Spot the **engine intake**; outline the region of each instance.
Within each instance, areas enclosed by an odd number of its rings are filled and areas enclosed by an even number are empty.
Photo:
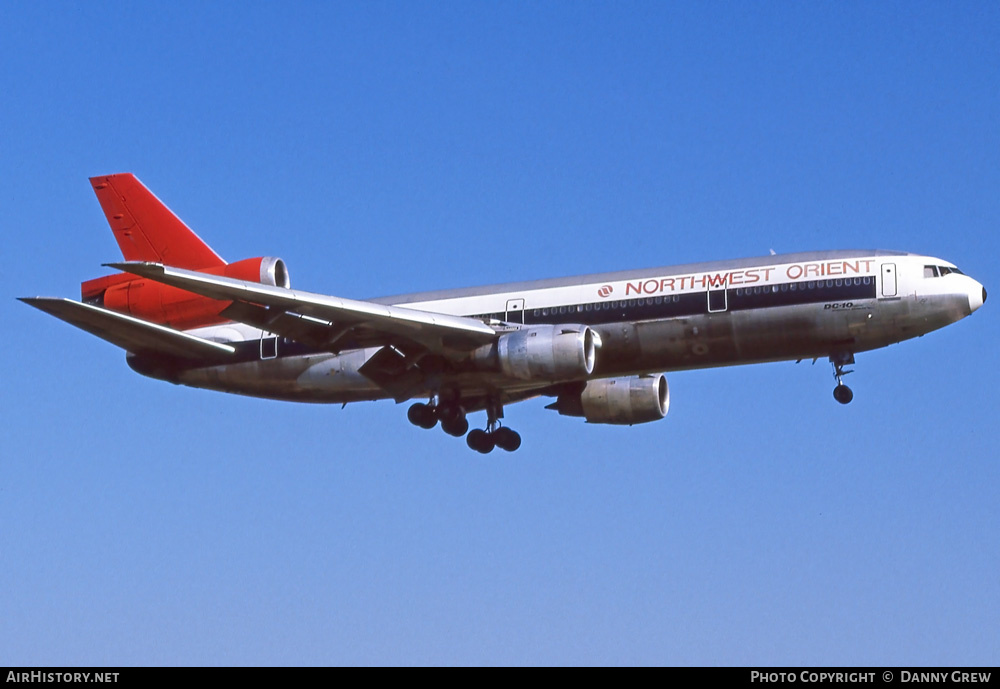
[[[596,350],[601,344],[600,335],[585,325],[561,324],[530,327],[502,335],[495,343],[476,352],[473,358],[479,367],[502,371],[503,375],[522,380],[564,381],[585,377],[593,372],[596,359]]]
[[[273,257],[261,257],[257,258],[246,259],[229,264],[221,270],[221,274],[225,276],[252,282],[258,282],[265,285],[290,288],[290,280],[286,264],[282,259]],[[220,275],[219,271],[206,270],[204,271]]]
[[[570,395],[560,395],[555,402],[546,408],[557,410],[561,415],[584,417],[588,423],[623,425],[631,425],[659,420],[666,416],[669,406],[669,389],[665,376],[661,374],[613,378],[588,381],[582,393]]]

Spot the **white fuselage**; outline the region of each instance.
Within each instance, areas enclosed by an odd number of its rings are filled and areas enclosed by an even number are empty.
[[[980,283],[958,272],[952,263],[931,257],[887,251],[833,251],[774,256],[381,298],[370,301],[430,312],[479,318],[502,331],[544,324],[583,324],[598,332],[601,341],[592,378],[783,360],[846,355],[885,346],[938,329],[970,314],[982,305],[986,292]],[[233,323],[190,331],[203,338],[239,344],[241,354],[237,363],[186,369],[173,376],[175,382],[243,394],[300,401],[341,402],[377,399],[392,396],[359,371],[379,348],[314,351],[246,325]],[[518,385],[496,373],[454,370],[429,379],[424,394],[433,395],[451,386],[465,394],[485,394],[494,387],[516,397]],[[525,391],[538,388],[546,381],[532,381],[522,386]],[[145,374],[140,361],[132,365]]]

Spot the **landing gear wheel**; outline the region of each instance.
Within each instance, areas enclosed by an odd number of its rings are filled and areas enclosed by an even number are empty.
[[[519,434],[511,429],[506,427],[500,427],[492,434],[495,445],[501,449],[510,452],[517,450],[521,444],[521,438]]]
[[[436,408],[436,414],[442,423],[457,421],[460,419],[464,419],[465,413],[461,406],[450,405],[438,405]]]
[[[476,429],[468,433],[467,440],[467,445],[472,449],[483,454],[487,454],[493,450],[495,443],[492,435],[481,429]]]
[[[433,428],[437,421],[434,408],[426,404],[420,403],[416,403],[409,408],[407,414],[408,420],[413,424],[419,427],[427,429]]]
[[[837,402],[845,405],[851,402],[853,398],[853,392],[849,387],[844,384],[839,384],[834,388],[833,395]]]
[[[441,427],[444,432],[455,437],[460,437],[466,434],[469,428],[469,423],[464,416],[460,416],[453,419],[443,419],[441,422]]]
[[[854,354],[849,352],[831,355],[829,359],[834,368],[834,376],[837,382],[833,395],[838,403],[845,405],[851,402],[853,398],[853,391],[843,383],[843,376],[853,372],[852,370],[844,370],[845,366],[855,363]]]

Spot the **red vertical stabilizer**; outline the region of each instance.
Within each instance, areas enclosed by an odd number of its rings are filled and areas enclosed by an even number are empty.
[[[173,213],[130,172],[105,176],[93,177],[90,181],[118,244],[125,259],[129,261],[150,261],[186,269],[201,270],[225,266],[226,262],[220,257]]]

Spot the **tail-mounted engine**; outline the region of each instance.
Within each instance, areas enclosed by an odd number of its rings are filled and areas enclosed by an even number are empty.
[[[661,374],[613,378],[588,381],[581,393],[561,395],[547,408],[557,410],[561,415],[584,417],[588,423],[631,425],[659,420],[666,416],[669,406],[669,389],[665,376]]]
[[[482,348],[474,353],[473,360],[479,369],[498,370],[508,377],[524,380],[555,381],[571,380],[588,376],[593,372],[596,359],[596,351],[601,345],[600,335],[585,325],[562,324],[528,327],[503,335],[493,344]]]
[[[214,324],[226,320],[219,315],[230,303],[204,297],[148,279],[128,274],[118,274],[87,281],[81,284],[82,301],[181,330]],[[204,269],[200,272],[285,288],[290,288],[289,272],[283,260],[271,257],[249,258],[222,266]]]

